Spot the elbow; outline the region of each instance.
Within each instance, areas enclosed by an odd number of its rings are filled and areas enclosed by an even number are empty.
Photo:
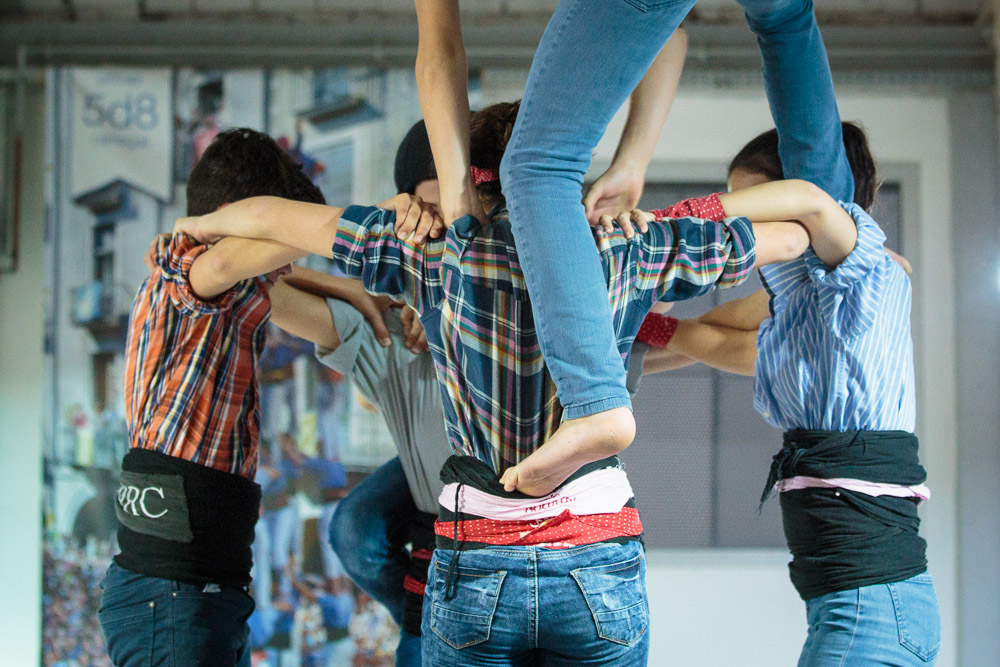
[[[801,212],[800,221],[807,225],[819,217],[831,200],[830,196],[818,186],[808,181],[796,179],[789,181],[794,189],[796,198],[801,204]]]

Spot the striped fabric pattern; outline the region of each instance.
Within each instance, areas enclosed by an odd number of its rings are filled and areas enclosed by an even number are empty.
[[[452,224],[444,238],[421,247],[393,235],[394,214],[374,207],[350,207],[341,218],[333,250],[334,259],[347,274],[361,279],[368,291],[405,300],[420,313],[442,387],[446,429],[454,452],[474,456],[500,471],[524,459],[548,439],[558,426],[561,414],[553,384],[541,356],[528,295],[505,209],[497,208],[486,225],[468,216]],[[748,220],[736,217],[724,224],[683,217],[650,224],[650,231],[627,241],[619,229],[609,235],[595,228],[595,241],[603,262],[620,352],[626,362],[633,339],[651,305],[658,300],[681,300],[740,283],[748,276],[755,259],[753,230]]]
[[[772,425],[787,430],[797,428],[835,431],[866,430],[898,430],[914,432],[916,417],[912,339],[910,333],[911,283],[905,272],[884,250],[885,235],[875,221],[857,204],[841,204],[857,223],[858,239],[855,249],[835,270],[830,271],[811,249],[797,260],[762,268],[761,275],[771,299],[772,317],[763,322],[758,333],[758,354],[755,378],[755,409]]]
[[[208,249],[184,234],[170,238],[160,238],[155,252],[156,270],[144,281],[135,299],[130,316],[124,380],[126,416],[131,446],[149,449],[253,480],[256,471],[259,422],[258,391],[255,368],[265,341],[265,327],[270,315],[270,300],[261,280],[244,280],[209,302],[201,299],[192,291],[188,274],[196,258]]]

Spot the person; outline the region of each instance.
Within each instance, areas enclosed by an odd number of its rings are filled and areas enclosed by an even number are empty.
[[[180,219],[176,228],[207,240],[235,232],[297,245],[333,258],[348,275],[360,277],[369,291],[403,299],[420,313],[437,369],[449,440],[454,453],[441,474],[446,485],[438,501],[437,544],[428,579],[422,627],[423,660],[430,664],[473,664],[492,658],[521,660],[531,656],[604,664],[613,659],[644,661],[648,642],[641,527],[624,471],[606,443],[565,456],[561,448],[551,455],[546,448],[562,413],[540,351],[496,172],[517,113],[517,103],[495,105],[477,113],[473,121],[473,159],[491,215],[487,224],[467,216],[448,228],[444,239],[420,245],[408,237],[400,238],[391,213],[372,207],[333,208],[261,198],[235,204],[205,217]],[[683,218],[651,223],[647,233],[627,240],[622,232],[593,231],[608,269],[607,294],[614,300],[622,366],[645,313],[656,300],[686,298],[739,283],[755,264],[787,259],[804,250],[809,238],[797,223],[752,224],[740,217],[723,224]],[[544,593],[529,605],[528,588],[545,581]],[[798,242],[793,250],[780,238],[784,233]],[[538,623],[538,618],[565,618],[565,623]],[[509,479],[523,474],[530,484]],[[526,495],[553,493],[540,499]]]
[[[767,422],[785,431],[783,448],[774,461],[764,494],[778,490],[786,536],[793,558],[789,567],[793,584],[806,603],[809,629],[799,665],[870,664],[925,665],[934,663],[940,644],[940,614],[932,580],[927,571],[926,544],[919,534],[918,504],[930,496],[914,430],[916,413],[910,316],[911,292],[908,263],[883,249],[884,235],[868,213],[874,203],[879,181],[865,134],[858,126],[845,123],[842,134],[855,181],[855,203],[842,205],[854,219],[855,231],[844,225],[842,230],[855,239],[841,258],[823,258],[818,248],[798,260],[762,270],[765,290],[718,307],[697,320],[677,322],[665,347],[647,352],[649,370],[674,368],[698,360],[727,371],[755,376],[755,407]],[[766,183],[784,174],[777,150],[777,133],[773,130],[753,139],[730,164],[730,186],[735,196],[749,183]]]
[[[514,129],[500,175],[510,202],[511,222],[538,327],[539,344],[556,383],[565,415],[553,445],[570,449],[606,444],[627,445],[635,434],[624,373],[614,354],[617,344],[610,307],[605,307],[603,269],[593,246],[581,200],[581,185],[592,153],[612,117],[629,94],[633,94],[630,114],[640,119],[630,143],[636,150],[622,157],[626,189],[640,186],[667,108],[656,95],[646,95],[636,84],[656,75],[658,54],[696,0],[653,2],[642,0],[562,0],[553,14],[533,60],[523,101],[524,111]],[[443,217],[449,222],[464,214],[484,217],[468,175],[469,141],[465,120],[467,116],[466,71],[457,0],[416,0],[419,40],[415,71],[419,95],[441,179]],[[839,128],[813,112],[813,101],[826,97],[828,65],[810,0],[741,0],[750,26],[757,36],[763,58],[766,89],[775,120],[788,127],[785,151],[801,137],[837,147],[840,143]],[[848,172],[843,159],[817,172],[807,160],[798,174],[825,187]]]
[[[251,549],[260,508],[260,488],[253,482],[258,461],[259,391],[255,373],[269,316],[280,322],[283,313],[273,311],[269,293],[275,279],[305,252],[282,244],[230,238],[209,247],[184,234],[156,238],[147,257],[153,269],[140,288],[131,311],[126,349],[125,400],[131,450],[124,455],[116,504],[119,550],[105,575],[99,617],[112,663],[119,665],[169,661],[180,664],[250,665],[247,620],[254,606],[247,590],[252,562]],[[206,214],[238,200],[257,195],[278,196],[319,205],[323,195],[270,137],[243,127],[219,133],[192,171],[187,187],[187,213]]]

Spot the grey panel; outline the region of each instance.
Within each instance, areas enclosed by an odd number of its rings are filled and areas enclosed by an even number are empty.
[[[753,409],[753,378],[719,373],[718,383],[718,504],[717,547],[784,547],[784,542],[777,499],[773,498],[766,504],[762,513],[758,514],[757,509],[772,457],[781,447],[781,431],[766,424]]]
[[[713,438],[711,382],[708,372],[679,372],[646,377],[633,402],[637,421],[638,433],[636,440],[623,456],[636,497],[646,534],[647,545],[651,547],[703,547],[711,545],[712,495],[711,451]]]

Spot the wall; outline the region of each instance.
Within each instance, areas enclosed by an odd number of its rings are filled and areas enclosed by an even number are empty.
[[[0,276],[0,461],[0,534],[4,539],[0,551],[0,588],[4,602],[0,607],[0,639],[5,665],[38,665],[40,650],[41,604],[39,595],[41,588],[42,394],[44,377],[42,355],[43,317],[43,250],[45,227],[44,189],[45,177],[45,107],[42,86],[32,86],[26,101],[26,133],[24,145],[23,204],[19,271],[11,275]]]

